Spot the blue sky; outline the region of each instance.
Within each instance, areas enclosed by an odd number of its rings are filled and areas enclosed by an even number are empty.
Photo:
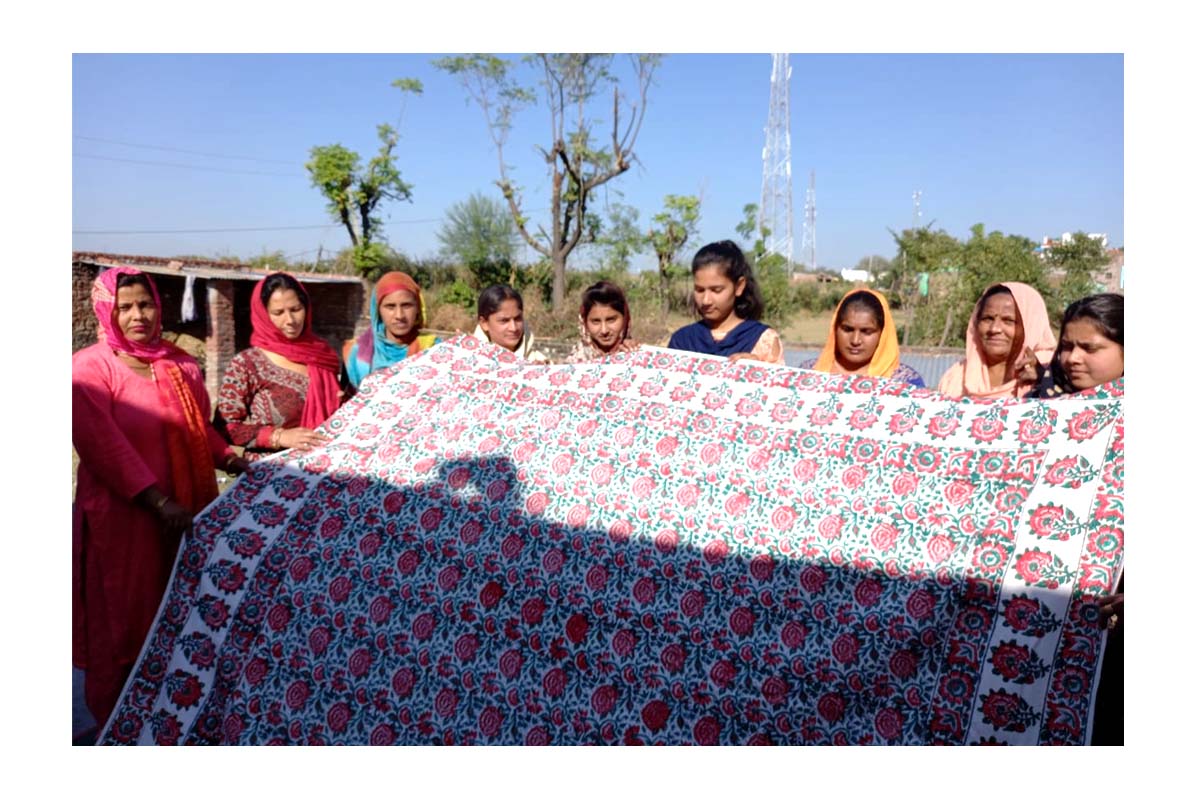
[[[480,112],[453,78],[432,68],[430,55],[76,55],[72,58],[72,249],[152,255],[253,256],[268,250],[308,258],[345,247],[349,240],[341,227],[204,233],[83,233],[87,231],[152,231],[332,225],[302,166],[312,145],[339,142],[367,156],[376,149],[375,125],[401,119],[398,165],[413,189],[412,203],[393,203],[382,211],[390,244],[413,256],[433,255],[439,247],[435,236],[446,208],[476,190],[496,194],[497,161]],[[1107,233],[1112,246],[1124,244],[1124,62],[1119,55],[793,55],[790,93],[795,254],[799,251],[809,171],[816,172],[818,264],[851,268],[862,256],[895,254],[888,229],[911,224],[913,190],[922,190],[922,219],[963,239],[973,224],[1037,239],[1079,229]],[[636,151],[640,164],[607,185],[607,197],[638,207],[644,226],[669,193],[703,195],[699,243],[734,237],[743,204],[760,201],[771,60],[768,55],[668,55],[658,72]],[[547,204],[547,180],[534,145],[543,144],[548,126],[544,106],[520,113],[505,153],[535,221]],[[407,98],[389,84],[400,76],[422,80],[425,94]],[[617,74],[628,74],[618,56]]]

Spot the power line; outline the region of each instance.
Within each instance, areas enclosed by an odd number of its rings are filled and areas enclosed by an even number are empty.
[[[253,232],[337,228],[342,227],[338,224],[325,224],[323,225],[261,227],[224,228],[202,229],[166,229],[144,230],[73,230],[71,234],[80,235],[91,235],[110,234],[114,235],[151,234],[221,233],[240,232]]]
[[[132,159],[75,153],[72,157],[146,165],[159,166],[204,171],[226,173],[288,177],[292,178],[301,177],[301,173],[283,173],[233,169],[214,167],[208,167],[188,164]]]
[[[114,235],[155,234],[219,233],[242,232],[255,232],[339,228],[343,227],[339,222],[320,225],[286,226],[264,227],[246,227],[195,229],[159,229],[137,230],[73,230],[72,234],[89,235],[109,234]],[[421,224],[441,221],[441,218],[428,218],[426,219],[396,220],[389,220],[387,224]]]
[[[252,161],[289,165],[294,166],[296,162],[284,160],[255,157],[222,154],[156,145],[141,144],[75,134],[73,138],[84,140],[118,145],[127,147],[174,152],[216,158]]]

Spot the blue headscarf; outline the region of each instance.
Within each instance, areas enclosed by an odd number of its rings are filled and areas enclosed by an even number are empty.
[[[379,299],[401,289],[414,295],[420,307],[420,322],[425,323],[425,308],[420,288],[412,278],[403,272],[393,271],[382,276],[372,291],[370,299],[370,326],[358,339],[345,358],[348,377],[356,388],[365,376],[427,349],[442,340],[431,334],[418,335],[414,341],[407,345],[394,342],[387,335],[385,326],[380,316],[378,306]]]

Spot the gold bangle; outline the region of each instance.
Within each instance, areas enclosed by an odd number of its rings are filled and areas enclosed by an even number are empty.
[[[153,504],[153,506],[155,511],[161,512],[165,505],[170,501],[170,497],[164,494]]]

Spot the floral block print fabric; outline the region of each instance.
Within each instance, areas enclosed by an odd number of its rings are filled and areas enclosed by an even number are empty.
[[[259,463],[201,515],[182,548],[160,614],[102,739],[103,743],[306,744],[1077,744],[1085,742],[1104,642],[1094,598],[1114,585],[1123,544],[1123,383],[1053,402],[960,402],[902,384],[646,350],[580,366],[529,365],[472,338],[459,338],[369,377],[360,394],[327,423],[332,443],[307,455],[287,454]]]

